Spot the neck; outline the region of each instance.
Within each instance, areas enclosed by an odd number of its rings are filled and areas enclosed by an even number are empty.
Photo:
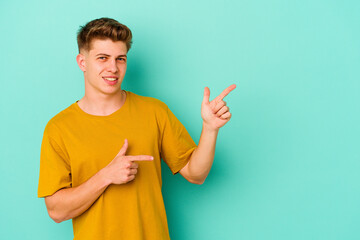
[[[103,94],[99,94],[96,96],[90,95],[92,94],[87,94],[85,93],[84,97],[77,102],[77,103],[81,109],[85,112],[93,115],[106,116],[111,114],[121,108],[125,102],[126,98],[126,92],[120,89],[116,94],[109,95]]]

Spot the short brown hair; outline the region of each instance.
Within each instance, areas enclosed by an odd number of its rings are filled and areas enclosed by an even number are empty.
[[[132,43],[132,33],[130,29],[126,26],[113,19],[109,18],[99,18],[89,22],[85,25],[80,27],[77,34],[77,39],[79,54],[81,49],[89,51],[91,47],[91,41],[95,39],[110,39],[113,41],[121,41],[125,43],[127,47],[127,51],[129,51],[131,47]]]

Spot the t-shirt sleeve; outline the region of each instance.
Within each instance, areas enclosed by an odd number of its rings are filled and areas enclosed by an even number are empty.
[[[49,126],[49,123],[45,128],[41,146],[40,161],[40,169],[38,189],[38,198],[53,195],[57,191],[63,188],[68,188],[72,186],[71,173],[70,163],[63,145],[62,147],[58,138],[57,142],[56,140],[59,135],[58,130],[56,130],[54,126]]]
[[[176,117],[166,105],[166,111],[165,122],[162,136],[161,149],[161,155],[165,163],[168,165],[172,172],[174,174],[178,173],[189,161],[192,153],[196,148],[197,146],[186,129],[180,121]]]

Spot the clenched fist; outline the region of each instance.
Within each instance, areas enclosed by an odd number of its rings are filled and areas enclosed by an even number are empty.
[[[125,142],[116,157],[104,168],[107,178],[111,180],[111,184],[124,184],[134,179],[137,172],[138,164],[134,161],[152,161],[154,157],[147,155],[127,156],[125,155],[128,147],[128,142],[125,138]]]

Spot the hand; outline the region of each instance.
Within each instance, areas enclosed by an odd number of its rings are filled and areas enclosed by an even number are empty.
[[[128,156],[125,155],[128,147],[128,142],[125,138],[125,142],[119,152],[113,160],[104,168],[105,172],[106,178],[110,179],[111,184],[123,184],[133,180],[137,172],[138,164],[133,161],[152,161],[154,157],[146,155]]]
[[[226,106],[226,102],[222,100],[226,96],[233,90],[237,87],[233,84],[227,88],[218,96],[210,102],[209,101],[210,95],[210,91],[208,87],[205,87],[203,100],[201,108],[201,115],[203,119],[204,123],[205,126],[212,130],[217,130],[223,126],[229,121],[231,117],[231,113],[229,111],[229,107]]]

